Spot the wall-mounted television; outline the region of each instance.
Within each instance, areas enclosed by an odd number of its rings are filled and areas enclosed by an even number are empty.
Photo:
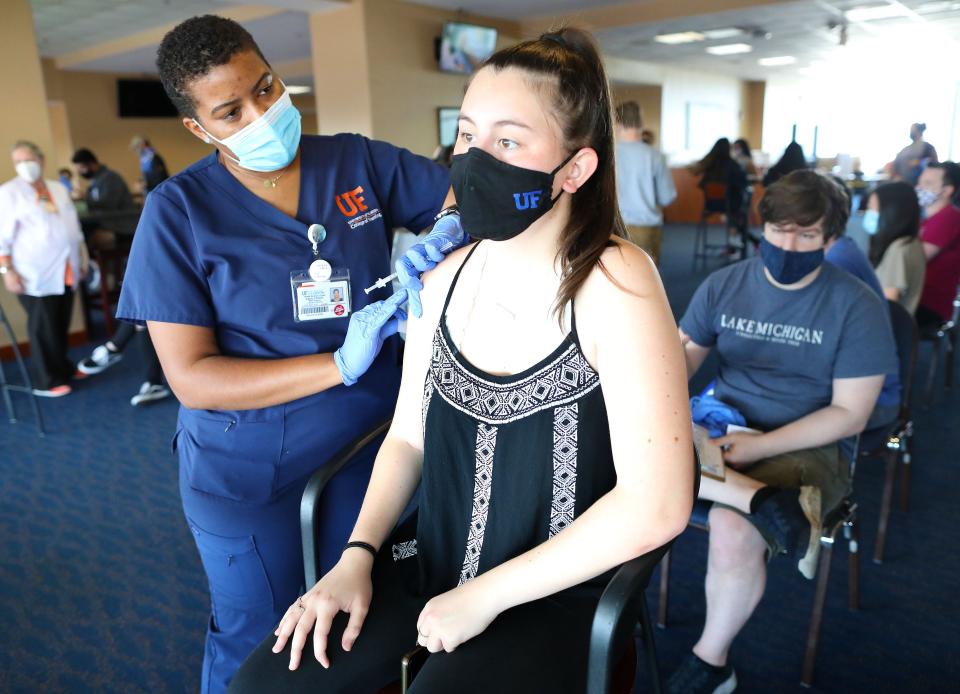
[[[174,117],[178,115],[177,110],[167,96],[160,81],[145,79],[117,79],[117,92],[118,114],[119,118],[149,118]]]
[[[497,36],[497,29],[455,22],[447,22],[444,26],[440,41],[439,60],[439,66],[442,71],[461,74],[471,74],[476,67],[490,56],[495,51]]]

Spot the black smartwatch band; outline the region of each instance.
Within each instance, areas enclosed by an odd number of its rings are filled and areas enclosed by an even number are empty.
[[[442,210],[435,216],[433,221],[435,223],[444,217],[453,214],[459,214],[459,209],[456,205],[452,205]]]

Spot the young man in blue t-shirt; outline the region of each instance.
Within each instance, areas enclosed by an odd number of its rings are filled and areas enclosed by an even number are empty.
[[[838,453],[837,440],[860,433],[870,416],[886,374],[897,371],[897,357],[886,305],[868,287],[845,271],[823,262],[825,244],[844,230],[849,214],[848,202],[837,184],[808,169],[790,174],[769,188],[759,208],[765,226],[759,256],[712,273],[696,292],[679,326],[691,378],[715,346],[721,358],[714,396],[741,412],[750,427],[764,433],[732,433],[712,441],[721,447],[727,468],[725,481],[703,478],[699,497],[716,502],[710,512],[710,540],[706,586],[707,614],[704,630],[692,653],[670,680],[670,692],[733,692],[736,676],[727,661],[730,646],[762,598],[766,577],[765,558],[786,552],[799,557],[798,568],[809,579],[815,574],[821,521],[850,491],[848,464]]]

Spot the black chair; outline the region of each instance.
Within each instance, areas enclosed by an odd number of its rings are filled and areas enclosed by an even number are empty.
[[[901,497],[901,510],[907,513],[908,507],[912,459],[911,444],[914,428],[911,409],[911,394],[917,356],[919,336],[915,320],[911,314],[897,302],[888,301],[893,331],[897,347],[901,388],[901,403],[898,417],[892,424],[865,431],[858,437],[854,455],[854,467],[859,460],[879,458],[885,462],[885,473],[873,562],[882,564],[898,461],[902,462]]]
[[[933,329],[921,331],[920,341],[932,343],[931,357],[926,384],[924,391],[924,407],[928,408],[932,402],[934,383],[942,353],[945,366],[945,387],[949,390],[953,386],[957,341],[958,322],[960,324],[960,285],[953,301],[951,317]]]
[[[859,609],[859,575],[858,530],[856,523],[858,507],[851,497],[847,497],[824,519],[820,541],[821,546],[816,585],[801,673],[801,684],[805,687],[812,686],[821,630],[833,548],[840,534],[846,539],[848,548],[849,575],[848,590],[848,607],[852,610]],[[660,589],[657,626],[665,630],[668,622],[669,596],[670,555],[668,551],[661,564]],[[709,531],[708,515],[713,502],[698,500],[695,504],[689,525],[700,530]],[[851,461],[851,481],[854,467]]]
[[[633,692],[636,658],[633,652],[633,637],[638,623],[643,645],[651,691],[658,694],[663,690],[655,648],[654,635],[646,604],[644,591],[659,561],[669,550],[670,542],[620,566],[606,587],[597,606],[592,625],[588,664],[588,694],[604,694]],[[383,422],[342,449],[311,477],[304,491],[300,509],[301,534],[306,588],[312,587],[320,577],[318,549],[315,540],[318,534],[319,502],[325,486],[334,475],[369,445],[379,445],[389,428],[390,420]],[[399,684],[390,684],[378,694],[392,694],[401,692]],[[421,649],[416,649],[405,657],[411,657]],[[699,489],[699,471],[695,483]]]

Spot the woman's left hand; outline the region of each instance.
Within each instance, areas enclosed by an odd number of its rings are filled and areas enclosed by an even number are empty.
[[[498,615],[500,611],[491,599],[475,586],[473,580],[433,598],[425,606],[421,612],[417,622],[418,644],[427,648],[429,652],[434,653],[441,651],[452,652],[460,645],[483,632]]]

